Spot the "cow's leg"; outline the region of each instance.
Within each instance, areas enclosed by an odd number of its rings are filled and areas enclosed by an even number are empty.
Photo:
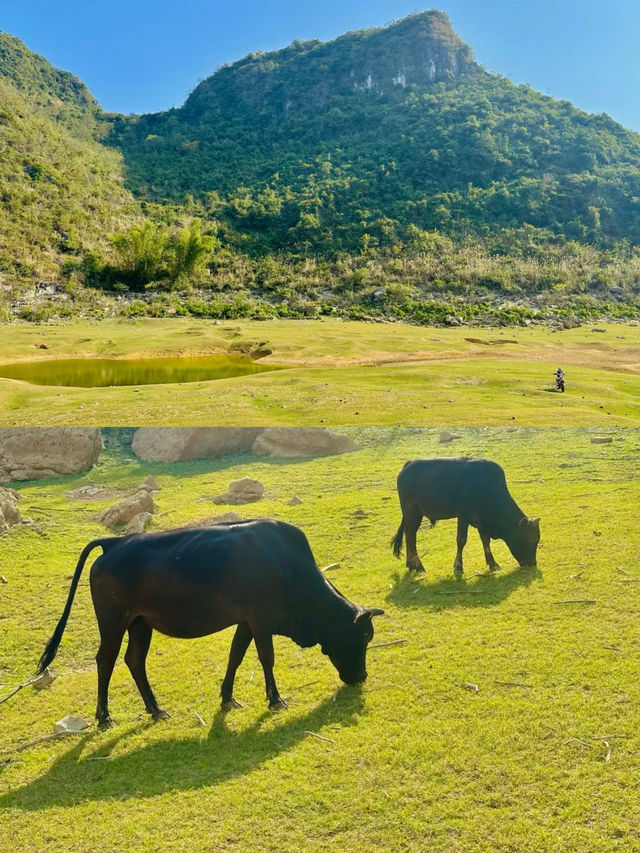
[[[269,708],[274,711],[288,708],[287,704],[279,694],[276,684],[273,672],[274,660],[274,653],[272,633],[264,631],[257,631],[253,628],[253,633],[260,662],[263,668],[265,680],[266,696],[269,703]]]
[[[406,568],[417,573],[421,573],[425,571],[417,552],[417,532],[420,526],[423,516],[418,507],[414,505],[410,505],[407,507],[402,506],[404,523],[406,543]]]
[[[490,544],[490,538],[487,534],[480,530],[479,533],[482,543],[487,564],[490,570],[494,571],[500,568],[491,551]]]
[[[463,573],[463,564],[462,553],[467,541],[469,522],[462,517],[459,517],[457,527],[457,552],[453,567],[456,576],[461,577]]]
[[[96,657],[98,680],[98,693],[96,715],[98,726],[102,731],[111,728],[114,724],[110,716],[108,706],[108,690],[112,672],[120,650],[125,630],[125,626],[120,622],[114,620],[106,623],[99,621],[101,641]]]
[[[152,628],[144,621],[142,617],[138,617],[129,625],[128,632],[129,637],[127,649],[124,658],[142,697],[147,711],[156,720],[169,719],[169,714],[159,707],[149,683],[146,672],[146,660],[152,636]]]
[[[242,661],[253,637],[251,630],[247,623],[240,623],[237,627],[230,649],[228,664],[226,673],[221,686],[221,708],[226,711],[242,707],[233,697],[233,689],[236,672]]]

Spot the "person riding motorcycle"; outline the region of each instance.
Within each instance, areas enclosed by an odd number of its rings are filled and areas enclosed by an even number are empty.
[[[558,367],[554,374],[555,378],[556,389],[561,392],[565,392],[565,375],[563,369],[560,367]]]

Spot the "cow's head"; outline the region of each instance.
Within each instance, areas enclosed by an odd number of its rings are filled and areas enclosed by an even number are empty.
[[[327,655],[337,670],[341,680],[347,684],[363,683],[367,678],[366,657],[367,646],[374,634],[372,617],[385,613],[382,609],[373,607],[369,608],[358,607],[354,620],[333,627],[330,636],[321,644],[322,652]]]
[[[516,526],[509,539],[505,540],[511,552],[522,567],[532,566],[536,566],[536,554],[537,548],[540,538],[540,518],[530,518],[523,517]]]

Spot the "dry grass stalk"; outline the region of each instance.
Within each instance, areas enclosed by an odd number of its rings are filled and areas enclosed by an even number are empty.
[[[14,753],[20,752],[26,749],[44,742],[57,739],[71,735],[80,734],[80,731],[63,730],[52,734],[45,735],[3,752],[2,755],[8,755]]]
[[[311,731],[305,730],[305,733],[314,737],[322,741],[327,742],[335,745],[335,741],[331,739],[327,738],[316,733]]]
[[[574,737],[572,737],[566,741],[562,744],[564,746],[574,742],[584,746],[589,748],[590,744],[584,741]]]
[[[399,639],[397,640],[372,644],[369,647],[369,649],[386,647],[393,646],[406,643],[408,639]]]

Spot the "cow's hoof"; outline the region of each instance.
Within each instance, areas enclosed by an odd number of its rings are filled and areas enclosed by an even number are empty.
[[[425,573],[425,570],[421,563],[418,562],[416,563],[407,564],[407,569],[411,572],[416,574],[420,574]]]
[[[463,567],[461,566],[454,566],[454,575],[457,579],[461,579],[463,576]]]
[[[272,700],[269,704],[269,711],[276,712],[282,710],[287,710],[289,707],[285,700],[280,697],[276,698],[278,699]]]
[[[499,570],[500,570],[501,566],[497,563],[495,563],[488,565],[489,572],[493,572]]]
[[[227,700],[221,702],[221,709],[226,712],[244,707],[232,697],[231,699]]]
[[[164,710],[159,708],[152,713],[152,718],[154,722],[165,721],[170,719],[170,715]]]
[[[111,717],[108,716],[98,721],[98,729],[101,731],[106,731],[115,727],[115,723]]]

